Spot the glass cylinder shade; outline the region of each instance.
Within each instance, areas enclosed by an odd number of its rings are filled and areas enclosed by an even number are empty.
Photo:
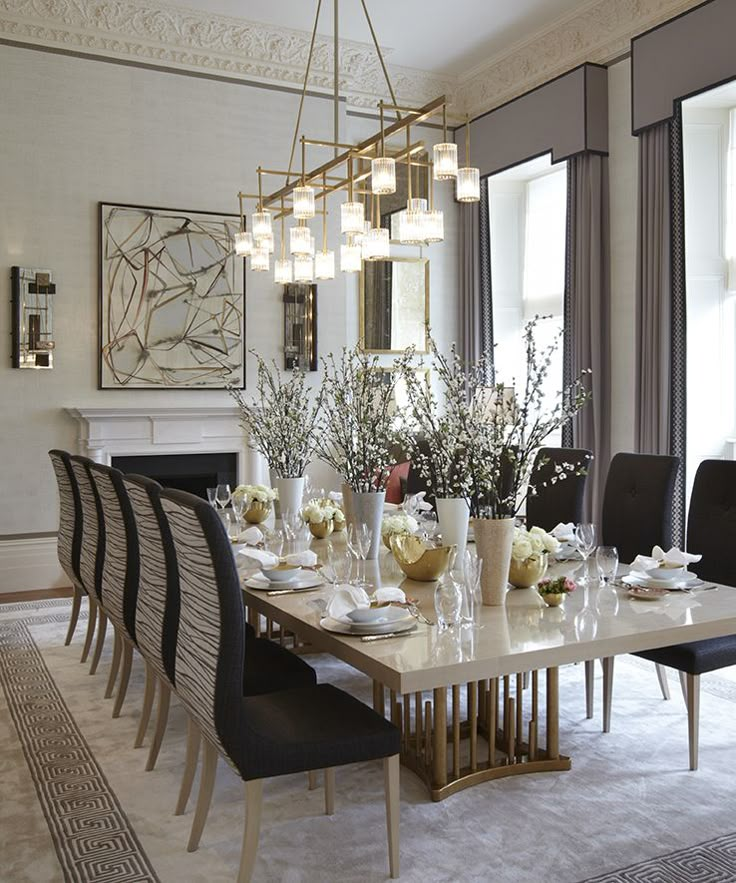
[[[426,239],[427,199],[412,199],[407,202],[407,207],[402,226],[400,242],[407,244],[423,244]]]
[[[250,255],[252,251],[254,243],[252,234],[248,231],[242,231],[236,233],[234,237],[235,247],[235,252],[237,256],[245,257]]]
[[[271,255],[274,251],[274,237],[272,233],[271,233],[256,237],[255,243],[256,247],[265,248]]]
[[[272,233],[272,217],[270,212],[266,211],[254,212],[251,217],[252,221],[252,234],[255,240],[256,239],[261,236],[267,235]]]
[[[341,233],[345,234],[352,233],[362,233],[364,224],[364,206],[362,202],[346,202],[341,205]]]
[[[460,202],[478,202],[480,199],[480,176],[478,168],[468,167],[458,169],[456,184],[456,199]]]
[[[341,245],[340,254],[340,268],[342,272],[360,272],[362,264],[362,257],[361,246],[351,242]]]
[[[334,279],[335,275],[335,256],[334,251],[330,250],[316,252],[314,262],[314,274],[316,279]]]
[[[314,251],[314,241],[310,229],[305,226],[296,226],[290,228],[290,253],[295,256],[307,256],[311,257]]]
[[[295,282],[311,282],[313,278],[313,262],[311,256],[296,256],[294,259],[294,278]]]
[[[264,248],[254,247],[251,254],[251,269],[254,271],[264,272],[269,270],[270,263],[268,250]]]
[[[444,216],[442,210],[435,209],[426,213],[424,228],[424,234],[425,242],[430,243],[440,242],[444,240]]]
[[[278,284],[290,284],[293,278],[291,261],[288,259],[281,259],[275,261],[274,281]]]
[[[373,228],[365,235],[362,245],[362,255],[365,260],[374,261],[388,259],[390,252],[389,229],[379,227]]]
[[[390,157],[377,157],[372,160],[371,167],[371,186],[373,194],[390,194],[396,192],[396,179],[395,160]]]
[[[300,186],[293,189],[293,214],[296,219],[309,219],[315,217],[315,193],[314,188],[307,186]]]
[[[453,143],[439,143],[433,146],[434,180],[444,180],[455,178],[458,170],[457,149],[457,145]]]
[[[391,214],[391,239],[395,241],[403,242],[403,233],[406,223],[406,210],[402,210]]]

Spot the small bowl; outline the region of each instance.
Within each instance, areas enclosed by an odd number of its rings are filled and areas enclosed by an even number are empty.
[[[386,619],[387,615],[387,611],[390,605],[388,601],[366,608],[358,608],[348,613],[347,616],[353,623],[369,623]]]
[[[276,583],[283,583],[291,581],[298,576],[302,568],[296,565],[282,563],[273,568],[267,569],[261,569],[262,574],[271,582]]]
[[[686,572],[686,567],[681,565],[670,565],[664,564],[657,567],[648,569],[646,573],[649,578],[658,581],[663,581],[668,582],[683,579]]]

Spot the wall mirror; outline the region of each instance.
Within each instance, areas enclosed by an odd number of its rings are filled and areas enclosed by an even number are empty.
[[[426,353],[428,349],[428,332],[430,320],[429,258],[394,257],[384,261],[364,262],[360,277],[360,341],[364,351],[374,353],[399,353],[413,345],[419,353]]]

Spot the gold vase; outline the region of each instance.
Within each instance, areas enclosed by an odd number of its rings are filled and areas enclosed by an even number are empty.
[[[482,559],[481,580],[482,601],[485,606],[500,606],[504,604],[507,590],[515,522],[515,518],[493,519],[475,518],[473,522],[474,534],[478,556]]]
[[[512,557],[509,572],[508,581],[516,588],[529,588],[535,584],[544,577],[548,567],[548,557],[546,553],[530,556],[523,560],[519,560]]]
[[[271,504],[267,502],[252,501],[248,508],[244,513],[244,517],[247,522],[251,524],[258,524],[262,523],[268,518],[271,508]]]
[[[309,522],[309,528],[312,535],[318,539],[326,539],[333,531],[334,527],[334,523],[332,519],[319,522]]]
[[[561,605],[564,601],[565,597],[565,593],[546,593],[541,595],[548,607],[557,607]]]
[[[344,530],[346,525],[346,520],[344,519],[341,521],[333,520],[333,528],[334,532],[339,532]]]
[[[392,534],[390,538],[390,547],[395,559],[406,576],[413,580],[421,582],[429,582],[436,581],[444,574],[456,552],[456,546],[427,548],[418,537],[408,534]]]

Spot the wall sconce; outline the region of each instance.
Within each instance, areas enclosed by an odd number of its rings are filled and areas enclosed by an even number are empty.
[[[53,303],[56,287],[49,271],[17,267],[11,267],[12,331],[12,358],[13,368],[53,369],[53,353],[55,345],[53,337]]]
[[[313,284],[285,284],[283,297],[284,307],[284,341],[285,369],[290,370],[297,367],[304,371],[317,371],[317,286]]]

